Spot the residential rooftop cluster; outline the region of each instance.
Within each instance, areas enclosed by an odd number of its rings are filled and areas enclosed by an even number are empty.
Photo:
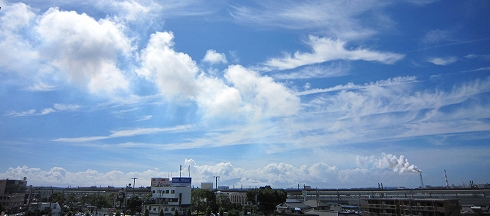
[[[204,215],[208,216],[271,215],[299,215],[304,214],[316,216],[345,215],[481,215],[490,215],[490,188],[481,187],[459,188],[420,188],[416,189],[398,188],[338,189],[316,189],[306,186],[300,189],[274,189],[268,186],[258,188],[237,190],[226,187],[214,187],[213,183],[202,183],[200,188],[192,187],[192,177],[184,177],[162,178],[151,178],[151,186],[137,188],[129,184],[125,187],[42,187],[27,186],[27,178],[18,180],[6,179],[0,180],[0,211],[2,215],[40,215],[59,216],[63,215],[94,216],[142,215],[147,216],[177,216]]]

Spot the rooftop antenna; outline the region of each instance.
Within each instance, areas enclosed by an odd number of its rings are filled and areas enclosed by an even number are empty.
[[[190,169],[190,165],[189,164],[188,169],[189,177],[191,177]]]
[[[180,170],[179,173],[180,171],[179,177],[182,177],[182,165],[180,165]]]
[[[444,170],[445,178],[446,184],[446,188],[450,188],[449,187],[447,176],[446,170]]]

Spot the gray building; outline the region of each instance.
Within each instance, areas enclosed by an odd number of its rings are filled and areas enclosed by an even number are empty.
[[[23,180],[12,180],[6,179],[0,180],[0,204],[8,210],[15,212],[19,211],[21,207],[25,206],[25,201],[27,181],[27,177],[24,177]]]

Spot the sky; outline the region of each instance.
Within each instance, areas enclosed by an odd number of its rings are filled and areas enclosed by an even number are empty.
[[[213,0],[208,1],[98,0],[76,1],[72,0],[18,1],[0,1],[0,179],[19,179],[26,177],[30,186],[124,186],[136,179],[136,187],[149,185],[152,177],[191,176],[193,187],[218,180],[218,185],[233,188],[251,188],[269,185],[275,188],[297,188],[306,185],[316,188],[344,188],[377,187],[380,182],[386,187],[420,187],[422,173],[424,185],[446,186],[445,170],[450,186],[465,186],[471,181],[477,184],[490,183],[490,1],[444,1],[422,0],[389,1],[367,0],[337,1],[239,1]]]

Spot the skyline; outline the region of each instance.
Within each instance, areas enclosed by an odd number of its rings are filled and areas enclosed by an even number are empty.
[[[320,188],[342,188],[375,187],[381,182],[386,187],[420,187],[420,171],[425,185],[444,186],[446,169],[450,185],[460,185],[472,181],[478,184],[490,182],[490,25],[490,2],[481,0],[453,2],[427,0],[383,1],[246,1],[168,1],[164,3],[150,0],[57,1],[0,1],[0,158],[0,179],[28,177],[28,183],[37,186],[124,186],[136,177],[142,186],[153,177],[178,177],[179,166],[189,167],[195,186],[200,186],[200,182],[214,182],[213,176],[220,176],[219,185],[251,187],[270,185],[276,188],[290,188],[299,184]]]

